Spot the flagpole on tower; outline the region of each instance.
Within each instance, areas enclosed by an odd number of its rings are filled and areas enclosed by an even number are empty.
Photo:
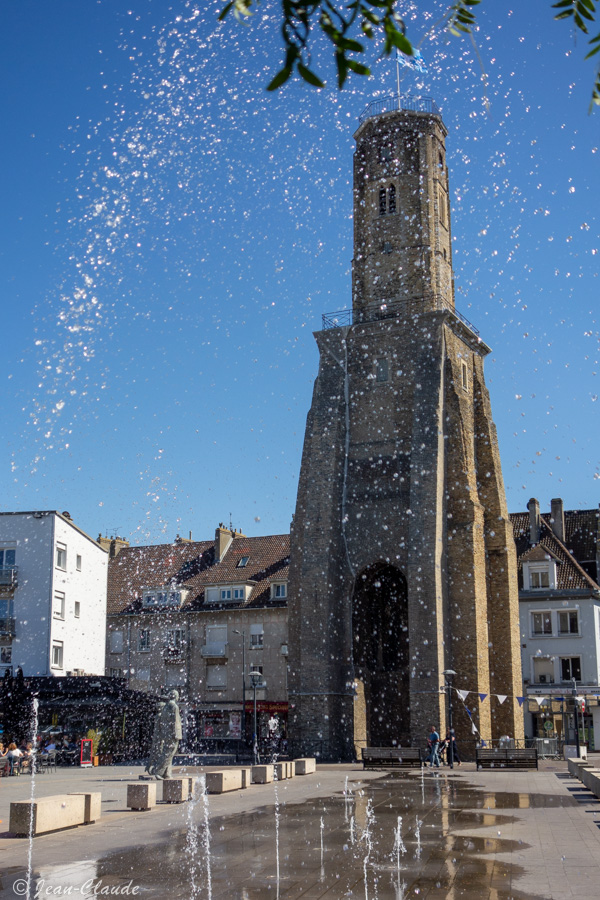
[[[400,78],[399,71],[400,67],[399,62],[399,51],[396,46],[395,50],[397,82],[398,109],[400,111],[401,107],[400,94]],[[400,24],[400,30],[403,36],[407,35],[406,34],[406,28],[405,24],[402,19],[399,24]]]

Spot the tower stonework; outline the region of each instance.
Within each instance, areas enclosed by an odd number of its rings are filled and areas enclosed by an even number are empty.
[[[466,703],[483,738],[522,737],[522,712],[515,699],[521,690],[516,556],[506,505],[496,433],[482,363],[489,350],[474,328],[454,310],[445,126],[431,101],[417,101],[411,110],[397,109],[373,115],[367,110],[355,135],[353,301],[352,316],[324,317],[324,329],[315,334],[321,359],[306,428],[296,509],[292,530],[290,582],[289,735],[292,752],[351,760],[361,746],[423,745],[431,724],[447,727],[443,670],[455,670],[454,687],[471,692]],[[470,720],[454,694],[456,739],[473,741]],[[489,694],[508,695],[503,704]]]

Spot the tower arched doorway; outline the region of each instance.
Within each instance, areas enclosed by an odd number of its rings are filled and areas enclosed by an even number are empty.
[[[355,580],[352,609],[353,625],[353,651],[354,673],[357,684],[357,701],[354,714],[363,721],[355,721],[355,735],[361,735],[360,743],[372,746],[410,745],[409,667],[409,628],[406,578],[398,568],[380,561],[364,569]]]

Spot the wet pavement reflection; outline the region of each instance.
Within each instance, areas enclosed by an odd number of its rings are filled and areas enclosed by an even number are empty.
[[[370,900],[441,898],[448,900],[534,900],[534,895],[518,891],[527,844],[505,838],[502,829],[519,818],[504,812],[526,808],[574,805],[572,797],[482,791],[461,777],[428,774],[423,778],[398,774],[365,783],[349,782],[347,792],[298,804],[271,806],[249,813],[209,819],[209,829],[205,828],[203,798],[187,809],[191,828],[165,836],[165,844],[111,852],[94,860],[41,869],[33,876],[54,884],[79,886],[87,879],[100,879],[104,887],[138,886],[140,898],[166,897],[241,900],[270,897],[284,900],[355,897]],[[515,864],[508,865],[495,858],[497,854],[514,853]],[[494,836],[476,834],[480,828],[495,828]],[[4,888],[17,876],[4,870]]]

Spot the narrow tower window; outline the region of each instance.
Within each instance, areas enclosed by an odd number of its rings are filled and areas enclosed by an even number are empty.
[[[440,186],[438,193],[439,211],[439,215],[440,221],[442,225],[447,226],[447,219],[446,200],[445,193]]]
[[[388,196],[389,197],[388,208],[389,214],[396,214],[396,192],[395,185],[391,184],[389,187]]]
[[[379,192],[379,215],[381,216],[386,214],[386,188],[382,187]]]
[[[389,375],[389,369],[388,362],[387,358],[381,358],[376,360],[376,382],[387,382]]]
[[[462,386],[463,390],[468,391],[469,387],[468,374],[468,370],[466,362],[463,360],[461,363],[461,374]]]

